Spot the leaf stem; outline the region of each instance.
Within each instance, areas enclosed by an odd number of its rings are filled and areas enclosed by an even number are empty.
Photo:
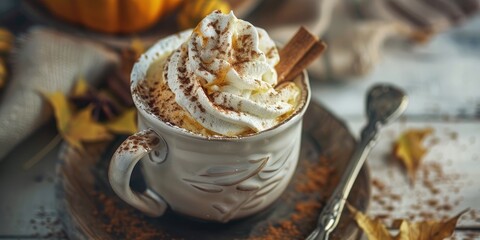
[[[31,158],[24,163],[23,166],[24,169],[27,170],[34,166],[36,164],[42,159],[61,142],[62,138],[60,134],[57,134],[49,143],[38,152]]]

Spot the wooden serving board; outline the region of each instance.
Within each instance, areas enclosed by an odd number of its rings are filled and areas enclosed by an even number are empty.
[[[303,239],[314,229],[319,212],[334,188],[354,149],[356,142],[344,124],[319,104],[311,103],[304,118],[302,145],[299,163],[292,181],[283,195],[268,209],[257,215],[225,224],[198,222],[168,211],[162,218],[148,218],[122,201],[112,191],[107,179],[107,169],[110,157],[124,138],[120,138],[111,143],[88,145],[88,153],[81,154],[66,145],[62,160],[57,165],[56,197],[59,214],[69,239],[130,239],[140,237],[144,239],[277,239]],[[366,210],[370,195],[370,183],[368,171],[364,166],[348,199],[349,203],[362,211]],[[344,212],[340,223],[331,239],[358,239],[362,234],[348,212]],[[132,186],[140,190],[145,187],[139,169],[132,177]],[[328,174],[328,178],[319,177],[319,174]]]

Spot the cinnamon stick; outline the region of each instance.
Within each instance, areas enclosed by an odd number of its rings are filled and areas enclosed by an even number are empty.
[[[285,80],[288,80],[293,79],[297,76],[313,62],[317,57],[321,55],[321,53],[325,50],[326,46],[325,42],[317,41],[303,57],[288,74],[285,78]]]
[[[301,27],[294,36],[279,52],[280,58],[280,62],[276,65],[276,69],[278,77],[279,82],[283,81],[289,73],[300,60],[310,49],[314,45],[317,40],[315,36],[311,34],[303,27]]]
[[[315,36],[303,27],[301,27],[288,43],[279,52],[280,57],[280,61],[275,67],[277,72],[278,78],[278,84],[284,81],[292,79],[301,73],[305,69],[323,52],[326,47],[326,45]]]

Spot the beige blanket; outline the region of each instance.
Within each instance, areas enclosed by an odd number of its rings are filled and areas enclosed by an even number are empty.
[[[14,68],[12,76],[0,102],[0,160],[16,145],[27,137],[40,126],[45,123],[50,115],[50,109],[41,96],[41,92],[47,93],[57,91],[68,93],[79,76],[83,76],[91,82],[96,82],[109,66],[119,61],[116,55],[95,44],[70,37],[52,30],[37,27],[30,30],[20,41],[17,45],[18,49],[14,54]]]

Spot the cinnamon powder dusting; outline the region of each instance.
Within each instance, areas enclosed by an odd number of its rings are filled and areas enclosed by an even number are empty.
[[[176,102],[175,95],[170,89],[167,83],[166,83],[164,75],[167,71],[164,67],[169,68],[165,63],[169,55],[167,54],[161,57],[151,65],[147,72],[146,78],[143,83],[138,85],[134,90],[134,94],[138,95],[146,104],[147,110],[163,121],[170,124],[201,135],[209,136],[214,135],[214,133],[206,129],[194,119]],[[184,89],[185,94],[194,100],[190,92],[192,91],[192,86],[189,86]],[[178,69],[181,72],[186,72],[186,68],[182,67]],[[201,111],[205,111],[204,109],[200,109]],[[188,82],[186,78],[184,80]]]
[[[326,188],[331,185],[333,170],[327,163],[327,159],[320,158],[320,161],[311,162],[305,159],[300,161],[299,164],[304,166],[298,168],[293,180],[286,193],[282,195],[281,201],[287,205],[291,205],[293,209],[284,216],[279,219],[270,219],[256,226],[251,226],[258,228],[250,234],[249,240],[287,240],[303,239],[312,231],[315,226],[319,212],[328,195]],[[159,223],[145,216],[141,213],[133,208],[129,207],[122,201],[112,193],[106,193],[100,190],[95,190],[91,195],[94,200],[96,207],[93,214],[98,221],[98,227],[110,235],[112,239],[130,239],[137,240],[160,239],[184,239],[173,235]]]
[[[114,239],[127,239],[138,240],[161,239],[173,239],[173,238],[157,227],[146,221],[143,216],[138,216],[138,213],[134,209],[121,206],[122,202],[117,198],[111,196],[101,192],[94,192],[93,196],[99,207],[92,213],[96,218],[100,219],[100,225],[99,227],[109,234]]]
[[[304,239],[312,231],[316,224],[319,213],[323,204],[327,200],[328,196],[325,190],[332,182],[333,168],[329,167],[327,159],[320,157],[320,161],[313,163],[304,160],[301,164],[304,164],[303,171],[298,173],[293,181],[294,193],[303,197],[300,199],[295,199],[290,196],[284,196],[291,201],[295,201],[294,207],[294,211],[289,215],[287,219],[279,221],[278,223],[271,223],[264,229],[263,234],[249,238],[249,240],[287,240]]]

